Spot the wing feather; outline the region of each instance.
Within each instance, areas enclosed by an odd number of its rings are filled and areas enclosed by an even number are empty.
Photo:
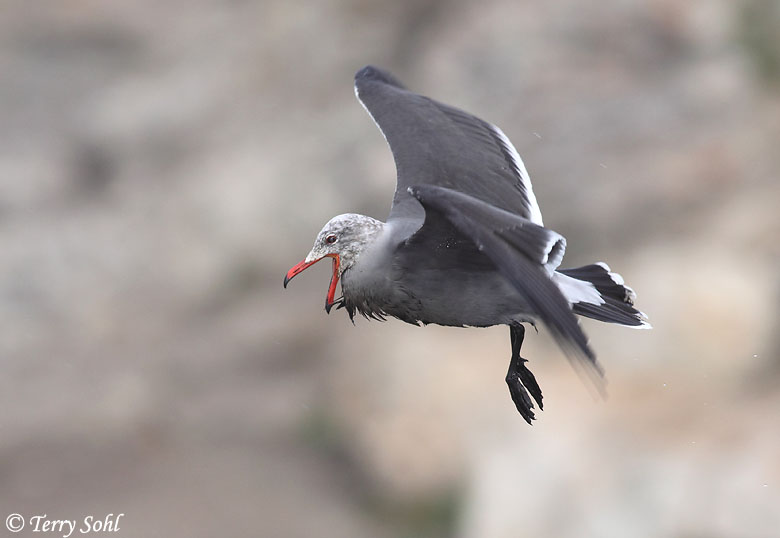
[[[404,227],[411,234],[422,225],[424,215],[416,201],[406,191],[411,185],[436,185],[464,193],[542,226],[542,218],[526,169],[516,150],[504,133],[497,127],[466,112],[407,90],[397,79],[387,72],[368,65],[356,73],[355,80],[355,91],[359,100],[381,131],[392,151],[397,170],[397,187],[388,221],[411,219],[416,222],[416,227]]]
[[[572,356],[579,357],[589,370],[601,373],[600,368],[581,328],[567,301],[550,277],[544,266],[551,259],[550,244],[554,246],[556,233],[539,226],[524,218],[514,215],[468,195],[437,186],[422,185],[409,188],[410,194],[420,201],[426,212],[426,218],[442,218],[449,222],[462,234],[470,239],[495,265],[497,269],[522,294],[537,316],[549,329],[558,343]]]

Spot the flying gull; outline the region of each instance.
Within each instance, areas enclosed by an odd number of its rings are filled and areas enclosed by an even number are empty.
[[[542,409],[542,391],[520,354],[526,324],[543,323],[573,362],[598,378],[603,372],[575,315],[636,328],[650,328],[646,315],[634,308],[635,292],[603,262],[570,269],[559,269],[567,245],[564,236],[546,228],[524,163],[506,135],[496,126],[463,111],[407,90],[392,74],[368,65],[355,75],[355,94],[384,136],[392,152],[397,170],[397,187],[386,223],[360,214],[342,214],[331,219],[319,233],[309,254],[286,274],[284,284],[318,261],[330,257],[333,269],[324,309],[343,308],[352,320],[356,313],[381,321],[390,315],[408,323],[464,327],[509,326],[512,352],[506,381],[517,409],[529,425],[534,418],[534,402]],[[342,296],[336,299],[337,284],[341,282]]]

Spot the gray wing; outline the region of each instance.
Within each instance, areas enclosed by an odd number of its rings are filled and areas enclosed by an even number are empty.
[[[415,231],[424,221],[424,213],[415,199],[408,194],[407,188],[413,185],[435,185],[461,192],[542,225],[542,217],[532,189],[530,179],[522,161],[511,143],[499,128],[470,114],[407,90],[401,83],[390,74],[368,65],[356,73],[355,80],[355,93],[382,132],[391,149],[397,169],[397,187],[388,221],[407,219],[415,221],[417,227],[411,226],[411,231]]]
[[[561,236],[528,220],[468,195],[438,186],[424,185],[411,187],[408,191],[424,206],[426,217],[424,229],[444,220],[452,226],[464,237],[469,239],[480,253],[486,255],[496,268],[520,293],[531,307],[536,315],[548,328],[556,340],[569,355],[581,358],[591,373],[600,373],[600,368],[569,304],[550,277],[562,258],[566,243]]]

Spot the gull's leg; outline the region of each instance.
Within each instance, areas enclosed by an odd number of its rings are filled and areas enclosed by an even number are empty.
[[[541,410],[543,409],[542,398],[542,393],[532,373],[525,365],[527,361],[520,356],[520,351],[524,337],[525,329],[524,325],[510,325],[510,333],[512,354],[506,379],[512,399],[523,418],[530,424],[535,417],[532,410],[534,406],[531,397],[535,400]]]

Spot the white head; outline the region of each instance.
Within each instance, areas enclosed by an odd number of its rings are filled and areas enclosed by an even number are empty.
[[[328,313],[334,302],[336,286],[342,274],[347,270],[352,267],[360,255],[382,230],[384,224],[380,221],[363,215],[350,213],[336,216],[327,223],[319,233],[311,250],[304,260],[289,270],[284,281],[284,287],[295,276],[315,263],[327,257],[333,258],[333,272],[326,300],[326,309]]]

